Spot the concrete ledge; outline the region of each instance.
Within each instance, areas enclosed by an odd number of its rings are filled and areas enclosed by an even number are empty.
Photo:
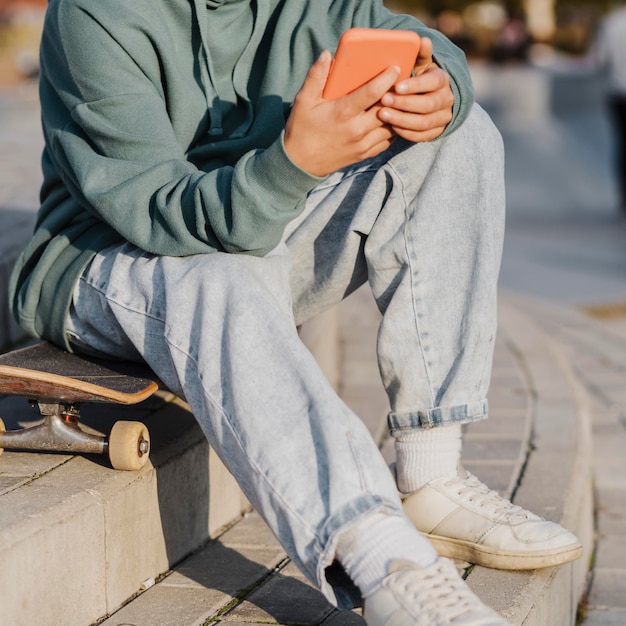
[[[151,406],[135,409],[151,430],[153,448],[150,463],[139,472],[117,472],[86,458],[12,453],[3,455],[0,466],[3,489],[0,498],[0,604],[2,608],[2,622],[16,626],[38,624],[87,625],[114,611],[140,590],[143,581],[157,577],[195,550],[225,526],[236,521],[249,506],[235,482],[213,452],[184,404],[167,396]],[[26,455],[31,467],[40,464],[39,472],[26,483],[20,477]],[[106,416],[93,412],[86,422],[106,421]],[[126,419],[133,419],[132,411],[126,411]]]
[[[516,353],[529,381],[534,397],[534,413],[531,449],[514,495],[514,502],[547,518],[559,522],[576,533],[584,546],[584,554],[578,561],[556,568],[525,572],[501,572],[478,567],[473,569],[468,579],[470,585],[485,601],[518,626],[544,626],[548,624],[567,626],[575,624],[577,607],[585,588],[590,556],[593,549],[593,502],[591,468],[591,439],[589,401],[585,391],[557,342],[541,330],[531,317],[515,307],[515,301],[501,298],[500,334]]]
[[[111,417],[144,421],[151,432],[152,450],[150,463],[139,472],[119,472],[109,469],[106,459],[10,452],[0,457],[0,622],[14,625],[55,624],[86,626],[115,611],[140,591],[145,580],[157,578],[235,521],[251,508],[231,475],[213,452],[186,405],[169,394],[161,394],[138,406],[118,408],[107,405],[85,405],[82,424],[108,433],[113,422]],[[336,310],[331,310],[301,329],[303,339],[329,378],[337,385],[338,342]],[[21,398],[0,398],[0,412],[9,431],[40,419]]]

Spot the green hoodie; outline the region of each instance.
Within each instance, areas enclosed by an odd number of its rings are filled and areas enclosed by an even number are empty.
[[[13,312],[20,325],[32,335],[45,337],[69,349],[64,329],[74,287],[85,266],[102,248],[124,240],[157,255],[183,256],[217,251],[263,255],[278,244],[286,224],[300,213],[306,194],[321,180],[296,167],[284,150],[283,129],[295,96],[309,67],[324,49],[334,50],[341,33],[352,26],[409,29],[433,38],[436,62],[450,73],[455,98],[454,117],[445,133],[450,133],[463,122],[473,102],[473,89],[463,53],[437,32],[428,29],[413,17],[394,15],[382,7],[380,0],[83,0],[49,0],[41,46],[40,94],[45,148],[42,158],[43,178],[41,205],[33,238],[15,266],[10,285]]]

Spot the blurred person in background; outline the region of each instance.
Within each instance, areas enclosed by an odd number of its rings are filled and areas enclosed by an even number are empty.
[[[595,46],[595,56],[597,64],[608,72],[609,85],[608,102],[611,118],[615,132],[617,174],[620,194],[620,206],[622,213],[626,215],[626,0],[619,0],[617,8],[605,18],[600,27]]]
[[[516,62],[522,62],[526,61],[531,40],[523,15],[520,13],[512,13],[506,20],[499,31],[491,53],[492,60],[497,63]]]

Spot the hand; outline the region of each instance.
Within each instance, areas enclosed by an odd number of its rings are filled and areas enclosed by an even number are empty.
[[[381,99],[382,108],[377,112],[382,121],[390,125],[395,134],[413,142],[429,141],[441,135],[452,118],[452,110],[454,99],[448,74],[435,63],[432,57],[432,41],[424,37],[414,70],[414,76],[398,83],[393,90],[385,94]]]
[[[309,70],[302,87],[296,96],[292,110],[286,124],[284,142],[287,154],[299,167],[316,176],[322,176],[377,154],[388,148],[394,137],[394,133],[384,119],[379,116],[381,97],[391,89],[399,74],[399,67],[389,68],[363,86],[343,97],[333,100],[326,100],[321,97],[331,64],[331,54],[326,50]]]

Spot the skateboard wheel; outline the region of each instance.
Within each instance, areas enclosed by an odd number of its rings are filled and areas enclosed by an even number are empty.
[[[3,421],[0,417],[0,433],[5,432],[6,429]],[[0,447],[0,455],[3,453],[4,449]]]
[[[117,421],[113,426],[109,438],[109,443],[108,448],[110,461],[113,468],[117,470],[131,470],[135,471],[141,469],[146,463],[149,457],[150,443],[149,433],[145,425],[141,422],[123,421]]]

